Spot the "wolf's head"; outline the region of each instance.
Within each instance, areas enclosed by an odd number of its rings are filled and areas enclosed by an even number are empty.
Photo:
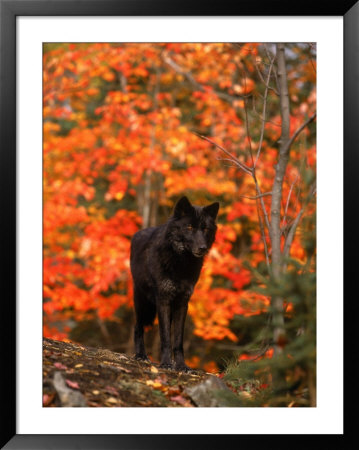
[[[195,206],[191,204],[187,197],[183,196],[175,206],[173,214],[168,223],[168,227],[167,231],[169,240],[174,250],[178,253],[182,254],[187,252],[198,258],[202,258],[210,249],[214,241],[217,228],[215,222],[219,208],[219,203],[216,202],[204,207]]]

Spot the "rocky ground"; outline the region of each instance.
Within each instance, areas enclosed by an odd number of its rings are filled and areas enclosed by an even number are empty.
[[[95,349],[72,343],[51,340],[44,338],[43,343],[43,406],[49,407],[180,407],[215,406],[238,406],[234,394],[221,379],[211,374],[201,371],[195,371],[188,373],[163,369],[154,363],[138,361],[128,355],[117,353],[104,349]]]

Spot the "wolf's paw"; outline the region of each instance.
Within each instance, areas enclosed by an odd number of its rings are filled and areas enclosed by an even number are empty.
[[[178,364],[180,365],[175,365],[175,370],[179,372],[191,373],[195,373],[196,371],[193,369],[184,364]]]
[[[170,370],[174,368],[174,367],[172,363],[161,363],[160,366],[160,368],[165,369],[166,369]]]
[[[150,362],[150,361],[146,354],[136,354],[134,358],[139,361]]]

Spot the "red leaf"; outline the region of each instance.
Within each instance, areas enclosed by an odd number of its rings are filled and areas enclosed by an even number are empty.
[[[43,397],[43,406],[46,407],[50,405],[54,399],[55,395],[56,394],[44,394]]]
[[[66,368],[68,367],[59,362],[55,362],[57,363],[54,363],[54,366],[59,369],[64,370],[68,369]]]
[[[183,397],[179,395],[175,396],[170,398],[171,400],[172,401],[182,405],[184,405],[188,404],[188,400],[187,400]]]
[[[68,379],[66,379],[66,382],[68,386],[74,389],[80,389],[78,383],[70,380]]]

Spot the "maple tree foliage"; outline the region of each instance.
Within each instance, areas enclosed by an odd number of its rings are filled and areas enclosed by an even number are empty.
[[[207,258],[189,306],[194,335],[205,341],[241,344],[241,333],[232,325],[235,317],[252,317],[266,312],[270,306],[270,294],[259,289],[265,283],[261,279],[266,273],[266,262],[271,256],[271,241],[264,211],[270,216],[271,192],[275,175],[282,121],[280,109],[274,46],[262,44],[198,43],[129,44],[103,43],[45,44],[43,55],[43,137],[44,211],[43,220],[44,244],[44,336],[58,339],[67,339],[76,323],[91,318],[101,321],[112,320],[120,308],[132,309],[132,284],[129,267],[130,239],[139,228],[163,223],[170,214],[175,201],[186,194],[195,205],[220,201],[216,241]],[[298,216],[309,217],[315,213],[315,202],[310,198],[316,171],[315,122],[302,129],[292,144],[283,182],[281,204],[281,243],[283,248],[291,226]],[[290,44],[286,48],[288,85],[290,104],[290,135],[294,134],[316,110],[316,74],[315,47],[310,44]],[[301,240],[307,221],[298,223],[288,257],[314,270],[314,266]],[[245,167],[255,167],[261,194],[260,199],[253,177],[234,164],[230,154]],[[199,364],[198,355],[193,355],[193,365]]]

